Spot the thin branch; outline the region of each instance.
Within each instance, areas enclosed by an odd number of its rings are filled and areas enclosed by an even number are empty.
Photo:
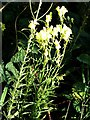
[[[68,115],[69,110],[70,108],[71,102],[70,100],[68,106],[67,111],[65,117],[65,119],[63,120],[66,120]]]
[[[13,53],[15,53],[15,52],[17,48],[18,41],[17,40],[17,21],[20,15],[26,10],[28,6],[26,6],[20,13],[16,18],[15,22],[15,26],[16,38],[16,48]]]
[[[2,10],[11,2],[6,3],[1,9],[0,7],[0,12],[2,12]]]
[[[49,120],[52,120],[51,117],[50,111],[48,111]]]
[[[39,6],[38,9],[36,16],[36,21],[37,19],[39,14],[40,8],[42,4],[42,0],[40,0]]]
[[[29,4],[31,13],[33,17],[34,20],[35,18],[35,17],[33,13],[31,4],[31,0],[29,0]]]
[[[52,2],[51,5],[45,14],[44,14],[39,18],[37,19],[39,20],[45,16],[50,10],[53,4]]]

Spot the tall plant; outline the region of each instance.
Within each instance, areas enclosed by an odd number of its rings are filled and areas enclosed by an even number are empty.
[[[62,81],[65,74],[60,74],[60,72],[59,72],[63,65],[62,62],[65,54],[66,48],[71,38],[70,35],[72,34],[72,30],[65,24],[66,19],[65,17],[65,13],[69,11],[63,6],[60,9],[59,5],[56,9],[57,13],[58,11],[59,21],[60,23],[55,26],[51,25],[50,26],[52,19],[52,12],[50,12],[47,16],[47,11],[42,17],[38,18],[39,11],[41,7],[42,2],[40,1],[39,7],[37,11],[36,18],[34,15],[32,11],[31,2],[30,5],[31,12],[32,14],[34,19],[30,21],[30,23],[28,27],[28,29],[30,33],[29,38],[27,36],[28,42],[26,50],[22,47],[18,46],[18,52],[13,56],[11,60],[5,67],[6,71],[5,72],[5,76],[8,82],[7,82],[9,86],[8,93],[9,91],[8,103],[5,105],[7,109],[7,112],[3,111],[5,117],[10,120],[14,118],[17,119],[26,119],[26,117],[29,119],[36,120],[34,119],[40,120],[45,118],[47,112],[50,112],[54,107],[52,103],[55,96],[55,88],[57,88],[60,82],[61,79]],[[46,20],[44,22],[44,27],[40,30],[38,30],[38,29],[40,25],[41,18],[46,15]],[[27,29],[24,29],[20,31],[26,36],[26,35],[22,32]],[[14,65],[18,64],[17,65],[17,66]]]

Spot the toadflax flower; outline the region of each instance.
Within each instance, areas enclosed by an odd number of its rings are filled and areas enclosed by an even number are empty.
[[[58,11],[58,15],[61,17],[65,15],[66,11],[67,13],[68,11],[63,5],[60,10],[60,8],[59,5],[56,9]]]
[[[64,40],[68,40],[70,36],[71,33],[72,35],[72,30],[64,24],[62,31],[61,30],[62,37]]]
[[[46,21],[47,23],[51,22],[52,18],[52,13],[51,11],[49,15],[46,15]]]
[[[57,39],[56,39],[54,43],[57,51],[58,50],[61,48],[61,47]]]
[[[28,26],[30,28],[34,30],[35,30],[36,25],[40,25],[39,24],[36,20],[32,20]]]
[[[47,40],[51,38],[51,34],[47,31],[46,27],[43,27],[43,31],[42,29],[41,31],[36,33],[36,39],[38,40],[42,40],[43,41],[44,40],[48,41]]]

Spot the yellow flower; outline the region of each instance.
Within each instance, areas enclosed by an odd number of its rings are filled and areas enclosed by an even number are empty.
[[[58,31],[57,27],[54,27],[52,33],[53,36],[56,37],[54,36],[58,37]]]
[[[51,26],[47,28],[47,32],[50,34],[52,34],[53,28],[52,24]]]
[[[63,5],[60,10],[61,14],[64,16],[67,11],[68,13],[68,11]]]
[[[72,35],[72,30],[64,24],[63,28],[61,32],[62,35],[64,40],[68,40],[70,36],[71,33]]]
[[[61,17],[65,15],[66,11],[67,13],[68,11],[63,5],[60,10],[60,8],[59,5],[56,9],[58,11],[58,15]]]
[[[46,15],[46,21],[47,23],[51,22],[52,18],[52,13],[51,11],[49,15]]]
[[[60,18],[61,23],[63,23],[63,22],[65,18],[64,16],[67,11],[68,13],[68,11],[63,5],[60,10],[60,8],[59,5],[56,9],[58,12],[58,14]]]
[[[39,24],[35,19],[34,21],[32,20],[28,26],[30,28],[34,30],[35,30],[36,25],[40,25]]]
[[[56,39],[54,43],[57,50],[59,50],[61,47],[57,39]]]
[[[41,30],[40,32],[41,38],[42,40],[46,40],[47,38],[47,32],[45,30]]]
[[[57,30],[59,33],[62,29],[62,25],[56,25]]]
[[[42,29],[39,33],[36,33],[36,39],[41,40],[49,40],[52,36],[51,35],[46,28],[47,27],[43,27],[43,31]]]

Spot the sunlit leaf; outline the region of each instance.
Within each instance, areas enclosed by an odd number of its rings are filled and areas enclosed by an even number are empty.
[[[9,87],[4,87],[4,89],[0,99],[0,111],[3,105],[7,94],[8,88]]]
[[[6,63],[8,64],[5,66],[7,70],[11,72],[12,74],[13,72],[13,74],[17,79],[18,77],[18,71],[15,67],[12,62],[8,62],[10,63]]]
[[[18,62],[22,62],[24,60],[25,52],[21,47],[20,50],[11,58],[11,62],[17,63]]]

